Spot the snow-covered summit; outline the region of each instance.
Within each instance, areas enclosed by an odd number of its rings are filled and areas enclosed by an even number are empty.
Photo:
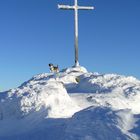
[[[108,74],[100,75],[102,74],[88,72],[84,67],[79,66],[75,67],[64,69],[58,73],[45,73],[37,75],[32,78],[28,81],[24,82],[22,85],[15,89],[10,90],[6,92],[0,93],[0,139],[9,140],[18,140],[18,136],[22,140],[36,140],[40,139],[45,140],[92,140],[107,140],[111,139],[116,140],[127,140],[131,139],[136,140],[140,139],[140,81],[133,77],[128,77],[120,75],[114,74]],[[102,137],[100,134],[102,131]]]

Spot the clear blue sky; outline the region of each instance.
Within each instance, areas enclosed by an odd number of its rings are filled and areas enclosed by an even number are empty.
[[[45,72],[49,72],[48,63],[52,62],[59,65],[61,69],[67,67],[74,65],[74,38],[73,11],[65,11],[57,9],[57,4],[73,4],[73,0],[0,0],[0,91],[19,86],[23,82],[29,79],[36,74]],[[140,79],[140,0],[79,0],[79,5],[95,6],[95,10],[91,11],[79,11],[79,58],[80,64],[86,67],[89,71],[103,73],[116,73],[124,75],[131,75]]]

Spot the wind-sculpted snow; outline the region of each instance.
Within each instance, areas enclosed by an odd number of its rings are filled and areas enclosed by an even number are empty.
[[[40,74],[35,76],[28,81],[24,83],[19,87],[2,93],[0,93],[0,140],[139,140],[140,138],[140,81],[133,77],[127,77],[119,75],[113,74],[107,74],[101,75],[97,73],[90,73],[83,67],[78,67],[65,69],[60,72],[56,74],[50,73]]]
[[[78,107],[74,104],[68,95],[66,90],[61,82],[57,82],[53,77],[52,79],[45,81],[46,80],[39,81],[35,80],[31,80],[26,84],[24,84],[19,88],[11,90],[4,94],[6,95],[5,98],[2,98],[0,104],[0,116],[1,120],[6,119],[12,118],[16,118],[20,119],[33,113],[38,113],[36,112],[45,110],[45,113],[46,117],[65,117],[73,115],[74,112],[77,111]]]
[[[121,88],[127,97],[128,96],[134,94],[138,94],[136,93],[140,92],[140,81],[133,77],[127,77],[119,75],[113,74],[96,75],[95,74],[87,73],[83,75],[81,75],[80,80],[80,82],[78,86],[77,85],[77,90],[81,90],[82,92],[91,93],[103,93],[101,92],[107,93],[112,91],[117,88]]]
[[[73,139],[79,140],[83,140],[81,139],[88,140],[86,139],[93,140],[124,140],[131,139],[131,135],[129,136],[126,131],[124,132],[120,131],[123,130],[123,125],[126,125],[126,124],[123,124],[123,120],[125,120],[125,118],[120,118],[126,116],[128,116],[126,115],[133,117],[131,114],[132,113],[128,110],[125,110],[113,111],[109,108],[105,107],[90,107],[77,113],[70,119],[69,124],[68,124],[66,129],[66,133],[68,137],[68,140],[75,140]],[[126,123],[128,123],[127,125],[131,125],[131,122],[129,123],[129,120],[126,120]],[[73,127],[74,126],[76,127]]]
[[[139,138],[135,135],[124,130],[123,129],[124,125],[128,125],[132,126],[130,128],[134,126],[127,120],[125,122],[129,124],[123,124],[125,120],[125,116],[129,116],[133,118],[133,116],[129,110],[124,110],[112,111],[111,108],[103,107],[90,107],[88,108],[80,111],[73,115],[74,116],[70,118],[66,118],[58,119],[59,118],[53,119],[45,119],[41,120],[37,125],[35,122],[35,126],[30,130],[26,131],[26,133],[15,134],[15,135],[4,137],[5,136],[0,137],[1,139],[8,140],[18,140],[20,137],[20,140],[57,140],[107,140],[130,140],[137,139]],[[30,121],[29,124],[31,124]]]
[[[80,82],[79,82],[74,90],[74,92],[85,93],[92,93],[87,98],[88,102],[90,102],[94,105],[99,106],[101,105],[106,106],[111,106],[115,109],[131,109],[135,114],[139,114],[140,112],[140,81],[133,77],[127,77],[114,74],[96,75],[87,73],[85,74],[80,76]]]

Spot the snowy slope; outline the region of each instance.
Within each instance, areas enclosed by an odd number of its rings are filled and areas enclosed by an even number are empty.
[[[56,74],[49,73],[37,75],[28,81],[24,83],[19,87],[2,93],[0,93],[0,140],[70,140],[140,140],[140,81],[133,77],[127,77],[119,75],[113,74],[107,74],[101,75],[97,73],[90,73],[83,67],[80,66],[75,68],[70,68],[62,70],[60,73]]]

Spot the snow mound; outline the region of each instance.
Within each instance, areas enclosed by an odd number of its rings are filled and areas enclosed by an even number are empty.
[[[79,110],[79,109],[75,103],[71,100],[66,90],[61,82],[57,82],[54,78],[51,79],[47,81],[39,81],[31,80],[19,88],[9,91],[5,94],[5,98],[2,98],[0,104],[0,116],[1,120],[5,119],[14,118],[22,118],[26,116],[31,115],[34,113],[42,112],[44,113],[43,115],[47,118],[57,118],[61,117],[61,118],[65,117],[69,117]]]
[[[119,75],[113,74],[97,75],[91,73],[87,73],[83,75],[80,78],[80,82],[77,88],[83,92],[95,93],[98,92],[98,93],[105,92],[103,93],[107,92],[107,93],[114,90],[114,89],[119,87],[120,88],[123,90],[126,95],[135,94],[140,91],[140,81],[135,78],[131,76],[132,77],[127,77]]]
[[[97,73],[90,73],[83,67],[79,66],[65,69],[57,73],[45,73],[37,75],[32,78],[28,81],[24,83],[19,87],[2,93],[0,93],[0,139],[9,140],[47,140],[95,140],[139,140],[140,136],[140,81],[133,77],[127,77],[115,74],[107,74],[101,75]]]
[[[80,140],[129,140],[133,138],[137,139],[136,135],[130,134],[126,131],[129,130],[134,127],[132,122],[133,120],[133,116],[129,110],[124,110],[112,111],[111,108],[105,107],[90,107],[77,113],[71,118],[68,124],[65,133],[66,131],[67,139],[70,140],[75,140],[73,139]]]
[[[73,67],[64,69],[60,72],[64,72],[69,73],[74,72],[87,73],[88,72],[85,67],[79,66],[75,67]]]
[[[99,106],[111,106],[115,109],[130,109],[134,112],[132,113],[139,114],[140,112],[140,101],[139,103],[140,97],[140,81],[133,77],[127,77],[114,74],[96,75],[87,73],[85,74],[80,76],[80,81],[77,85],[74,92],[92,93],[87,97],[88,103],[89,101],[92,105]]]

